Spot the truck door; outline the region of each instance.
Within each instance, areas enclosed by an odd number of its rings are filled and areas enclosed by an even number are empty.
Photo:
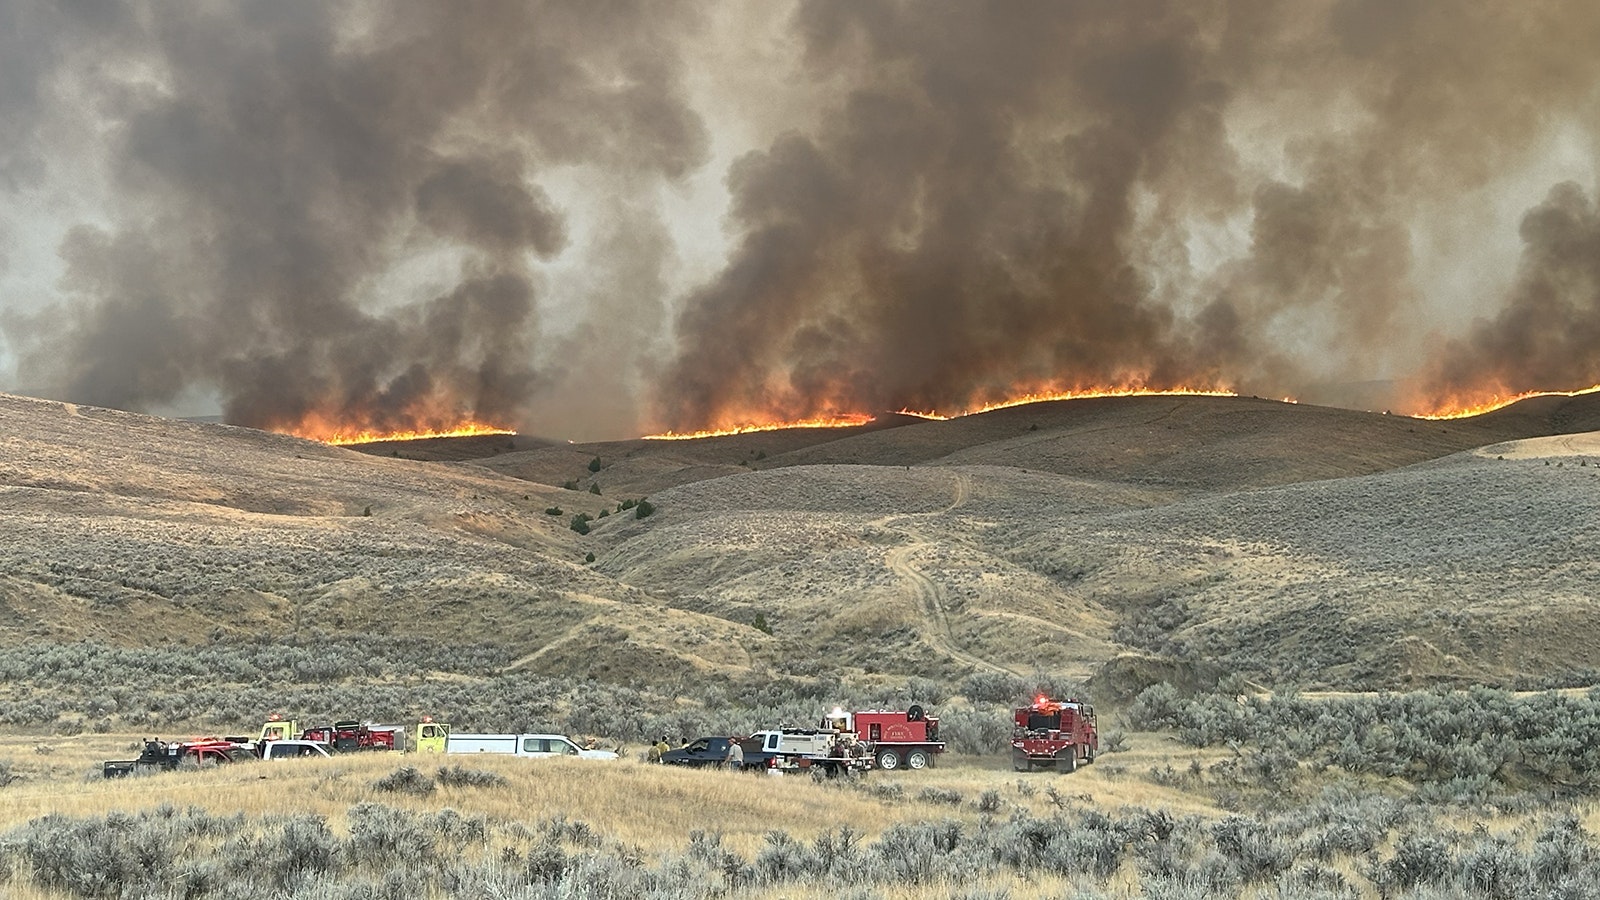
[[[767,735],[764,748],[766,752],[777,752],[780,748],[781,735],[777,733],[772,733]]]
[[[421,723],[418,730],[417,751],[421,753],[444,753],[450,725],[438,723]]]

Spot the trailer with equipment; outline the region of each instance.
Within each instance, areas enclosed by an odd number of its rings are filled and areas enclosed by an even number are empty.
[[[927,715],[920,705],[913,704],[906,710],[871,710],[848,712],[836,707],[821,723],[823,728],[837,731],[847,743],[861,746],[879,769],[892,770],[903,768],[917,770],[933,766],[938,755],[945,751],[946,745],[939,738],[939,718]]]
[[[273,716],[263,725],[258,740],[263,743],[281,740],[302,740],[318,742],[332,752],[348,752],[373,750],[402,751],[406,748],[406,730],[403,726],[381,725],[346,719],[326,725],[313,725],[301,730],[296,722]]]

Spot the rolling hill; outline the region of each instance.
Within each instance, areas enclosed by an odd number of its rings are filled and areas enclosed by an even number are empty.
[[[892,416],[852,430],[800,429],[695,440],[557,444],[517,437],[346,449],[255,431],[0,395],[0,516],[11,539],[0,547],[0,642],[153,644],[388,639],[480,650],[506,669],[625,682],[756,669],[862,677],[1052,671],[1087,677],[1114,659],[1240,671],[1264,683],[1365,688],[1460,680],[1570,679],[1600,668],[1599,634],[1600,452],[1591,436],[1546,436],[1600,424],[1595,398],[1542,398],[1475,419],[1438,422],[1245,398],[1141,397],[1034,404],[944,422]],[[617,505],[647,495],[656,512],[643,520]],[[574,513],[593,515],[588,536],[566,527]]]

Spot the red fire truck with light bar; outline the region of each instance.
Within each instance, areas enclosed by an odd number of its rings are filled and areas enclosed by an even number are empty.
[[[911,705],[906,711],[872,710],[849,712],[836,708],[821,722],[822,728],[836,731],[843,735],[851,735],[866,748],[868,754],[879,769],[894,770],[903,767],[915,770],[932,766],[937,756],[945,751],[945,743],[939,740],[939,718],[926,715],[921,705]]]
[[[1012,747],[1013,766],[1016,771],[1025,772],[1036,768],[1053,768],[1062,773],[1075,772],[1080,762],[1092,763],[1098,753],[1098,735],[1093,707],[1077,700],[1054,701],[1041,694],[1028,706],[1015,708]]]

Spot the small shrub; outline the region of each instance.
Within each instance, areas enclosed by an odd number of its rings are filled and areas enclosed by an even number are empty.
[[[1024,695],[1026,688],[1022,679],[1005,673],[989,672],[981,672],[969,676],[961,682],[960,693],[973,703],[1000,704],[1009,704]]]
[[[590,532],[590,528],[588,524],[590,517],[585,513],[579,513],[572,517],[569,527],[581,535],[586,535]]]
[[[586,553],[585,558],[585,563],[591,563],[595,562],[596,558],[595,554],[591,551]]]
[[[976,803],[977,809],[981,812],[987,814],[997,813],[1004,805],[998,790],[986,790],[981,793]]]
[[[588,470],[592,473],[597,473],[602,467],[602,462],[599,456],[595,456],[588,464]]]
[[[435,791],[435,785],[432,779],[412,766],[404,766],[373,783],[373,789],[381,791],[410,794],[416,796],[425,796]]]
[[[564,512],[560,506],[552,506],[545,509],[545,514],[552,516],[560,516],[564,514]]]
[[[763,613],[757,612],[752,623],[752,627],[768,635],[773,635],[773,630]]]
[[[597,495],[601,495],[601,490],[597,483],[592,483],[588,489],[591,494]]]
[[[635,508],[636,519],[642,519],[648,517],[655,511],[655,507],[646,500],[641,499]]]
[[[959,806],[963,801],[962,794],[956,790],[932,787],[924,787],[917,795],[916,799],[921,802],[943,805]]]
[[[481,770],[467,769],[459,765],[440,767],[435,774],[436,783],[449,787],[502,787],[508,784],[508,779],[497,773]]]

